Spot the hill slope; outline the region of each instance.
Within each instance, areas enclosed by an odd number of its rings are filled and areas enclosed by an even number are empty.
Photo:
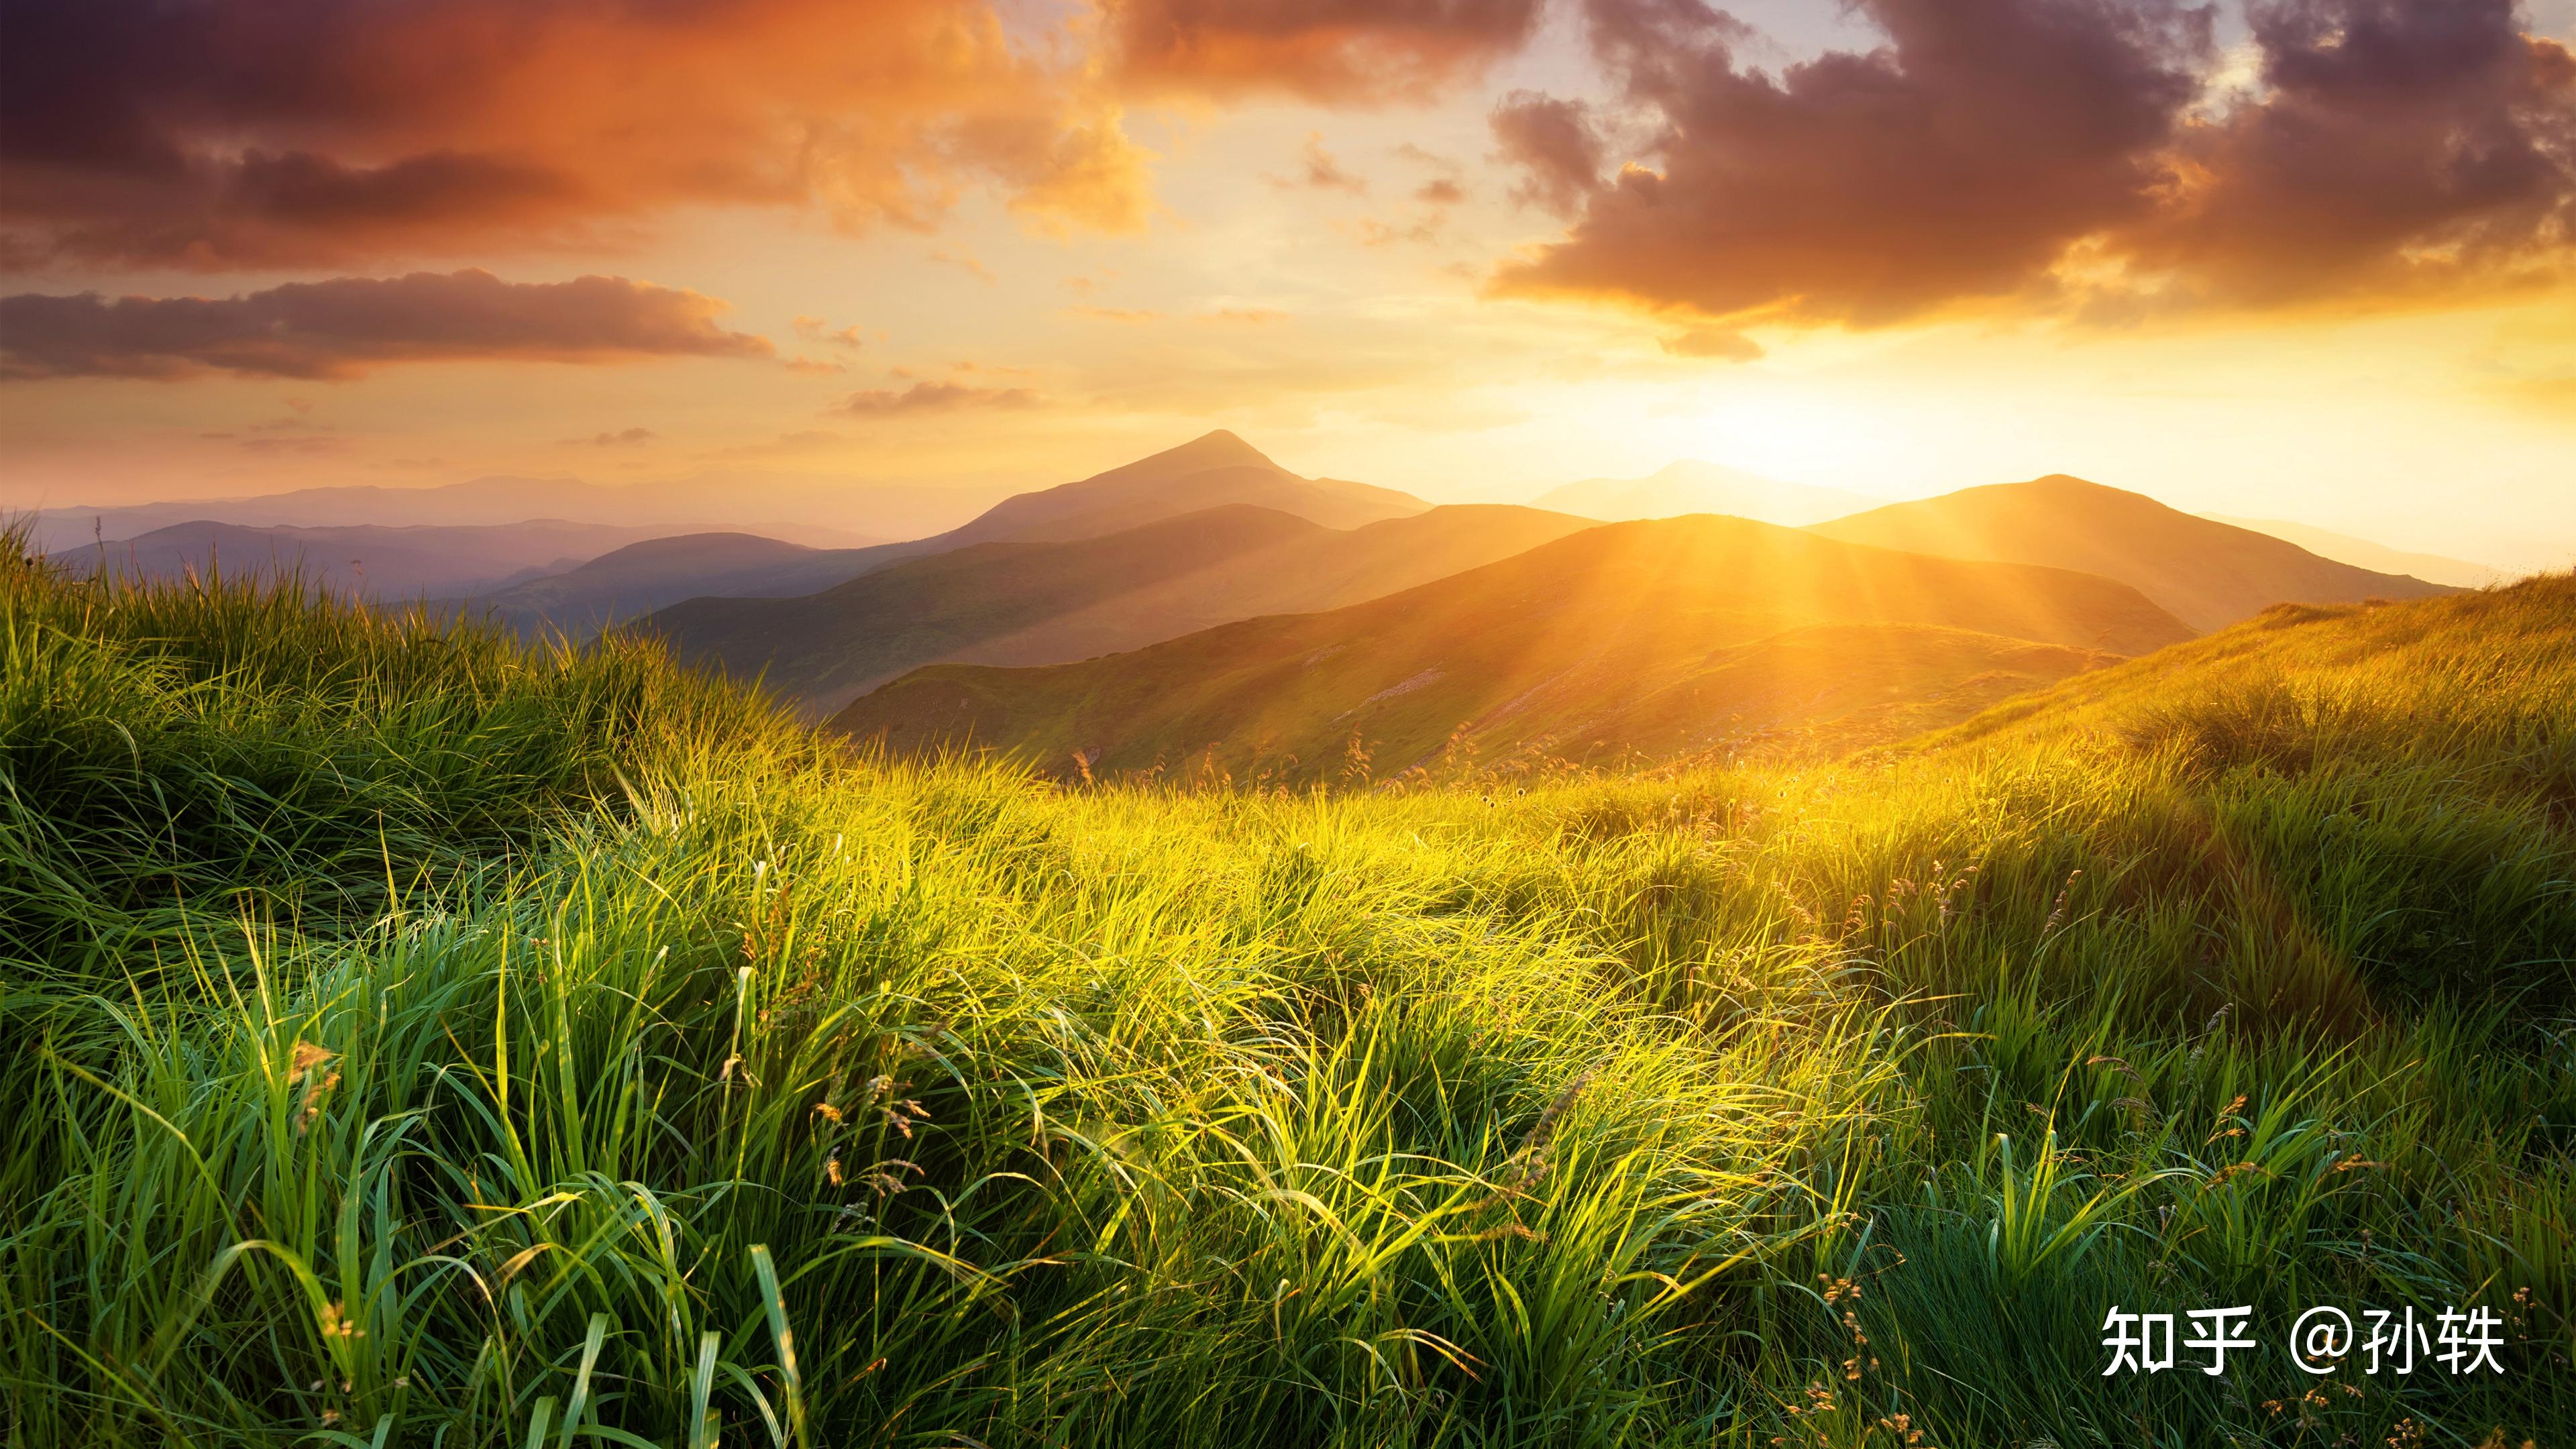
[[[2122,741],[2134,746],[2176,748],[2202,768],[2261,762],[2296,770],[2325,757],[2391,755],[2452,760],[2520,759],[2515,774],[2541,782],[2567,809],[2576,807],[2576,695],[2564,687],[2576,674],[2576,575],[2543,575],[2501,588],[2394,604],[2276,607],[2243,624],[2002,705],[1919,742],[1927,751],[1971,745]]]
[[[1591,525],[1584,520],[1508,506],[1458,506],[1338,531],[1268,508],[1232,504],[1075,543],[982,543],[892,565],[812,596],[785,599],[701,597],[658,612],[638,625],[666,636],[681,657],[744,679],[760,676],[773,694],[824,713],[910,668],[935,661],[1030,666],[1059,663],[1146,644],[1253,615],[1333,608],[1386,594],[1517,553]]]
[[[1081,751],[1092,769],[1142,769],[1210,752],[1236,770],[1314,779],[1340,770],[1355,737],[1381,777],[1458,750],[1587,758],[1709,750],[1914,702],[1948,700],[1917,725],[1970,713],[2010,685],[2021,688],[2190,637],[2189,629],[2127,586],[2067,571],[1938,559],[1840,543],[1739,518],[1701,517],[1603,526],[1419,588],[1330,613],[1246,620],[1124,655],[1031,671],[934,665],[862,697],[834,718],[836,728],[908,751],[971,741],[1026,751],[1052,769]],[[1797,633],[1815,626],[1932,626],[1944,634],[1884,636],[1866,647],[1882,672],[1838,665],[1831,650],[1863,652],[1855,635]]]
[[[2482,588],[2507,581],[2506,571],[2485,564],[2433,554],[2405,551],[2376,542],[2288,520],[2242,518],[2211,514],[2211,520],[2279,538],[2327,559],[2386,574],[2407,575],[2427,582],[2461,588]]]
[[[1812,526],[1823,537],[1962,559],[2038,564],[2093,573],[2129,584],[2198,630],[2210,630],[2237,622],[2273,604],[2354,602],[2373,597],[2416,598],[2445,592],[2441,587],[2410,577],[2377,573],[2320,557],[2283,540],[2180,512],[2150,498],[2061,474],[2026,482],[1966,489],[1933,499],[1897,504]]]
[[[1625,521],[1706,513],[1728,514],[1791,527],[1815,523],[1878,505],[1884,500],[1840,489],[1784,482],[1697,460],[1680,460],[1646,477],[1633,479],[1595,478],[1559,486],[1533,500],[1532,506],[1604,521]]]
[[[534,587],[502,591],[477,601],[524,631],[556,628],[578,636],[695,597],[781,598],[813,593],[903,561],[983,543],[1066,541],[1092,538],[1215,507],[1236,504],[1264,508],[1339,530],[1422,512],[1430,506],[1410,495],[1339,480],[1309,479],[1288,472],[1230,432],[1221,431],[1073,483],[1011,496],[962,526],[928,537],[861,548],[759,552],[735,535],[710,535],[697,545],[676,539],[661,547],[603,558],[598,569]]]
[[[687,530],[668,526],[620,526],[549,519],[487,526],[258,527],[200,520],[177,524],[101,547],[67,547],[54,557],[83,575],[99,567],[143,578],[202,576],[212,567],[274,574],[292,567],[333,592],[358,592],[378,600],[451,597],[514,585],[531,577],[566,571],[630,543]]]
[[[2296,610],[2076,682],[2121,710],[2025,748],[1964,747],[1855,768],[1735,768],[1400,791],[1053,789],[987,763],[854,760],[715,681],[616,637],[579,651],[532,650],[468,623],[228,586],[78,584],[0,547],[0,1034],[27,1047],[0,1055],[0,1353],[14,1445],[713,1443],[892,1443],[1381,1446],[1588,1444],[2127,1445],[2300,1444],[2560,1444],[2575,1415],[2575,1067],[2566,1034],[2576,975],[2576,587],[2568,579],[2374,610]],[[2231,1355],[2226,1374],[2103,1375],[2103,1311],[2146,1301],[2247,1305],[2266,1345],[2317,1301],[2471,1305],[2500,1319],[2499,1370],[2335,1393],[2278,1351]],[[2301,695],[2367,684],[2396,727],[2293,766],[2213,770],[2100,727],[2204,696],[2238,667]]]

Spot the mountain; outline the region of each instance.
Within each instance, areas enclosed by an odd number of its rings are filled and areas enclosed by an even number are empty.
[[[1027,541],[1092,537],[1177,514],[1225,504],[1245,504],[1291,514],[1332,529],[1344,529],[1425,511],[1430,505],[1410,494],[1342,480],[1304,478],[1287,471],[1231,431],[1215,430],[1185,444],[1077,482],[1009,497],[969,524],[942,537],[949,545],[1000,539]]]
[[[1802,731],[1817,748],[1836,748],[1963,717],[2004,694],[2191,637],[2192,630],[2127,585],[2066,570],[1940,559],[1845,543],[1735,517],[1700,516],[1606,525],[1401,593],[1325,613],[1248,619],[1109,658],[1028,670],[945,664],[917,670],[856,700],[831,721],[835,729],[909,753],[971,742],[1021,752],[1052,770],[1147,770],[1203,760],[1242,778],[1318,779],[1339,774],[1358,751],[1378,778],[1470,753],[1484,760],[1666,756],[1772,744]]]
[[[294,568],[333,593],[359,592],[376,600],[438,599],[485,591],[568,570],[620,546],[676,531],[666,526],[619,526],[551,520],[482,526],[255,527],[198,520],[166,527],[118,542],[66,548],[52,556],[84,575],[98,568],[144,578],[174,578],[211,571],[272,573]]]
[[[629,527],[650,525],[667,534],[723,526],[823,547],[852,547],[941,526],[975,501],[944,490],[844,484],[761,475],[718,474],[635,484],[599,485],[577,479],[492,476],[432,487],[341,486],[233,498],[168,501],[129,506],[42,508],[32,514],[39,548],[64,551],[103,538],[113,543],[186,522],[208,521],[255,527],[488,526],[544,519]],[[760,517],[726,518],[710,499],[759,499]]]
[[[749,533],[699,532],[647,540],[609,552],[571,569],[453,602],[458,607],[489,614],[526,635],[560,632],[577,639],[681,601],[708,594],[764,594],[780,597],[825,589],[852,576],[877,549],[815,549]]]
[[[662,610],[637,626],[668,636],[680,657],[744,678],[759,676],[779,696],[824,713],[910,668],[935,661],[1007,665],[1053,664],[1128,649],[1251,615],[1329,609],[1386,594],[1509,556],[1593,525],[1586,520],[1502,505],[1449,506],[1344,530],[1264,507],[1235,503],[1069,543],[982,543],[886,566],[812,596],[794,598],[702,597]]]
[[[2484,588],[2508,581],[2508,572],[2489,565],[2432,554],[2403,551],[2371,541],[2291,521],[2201,515],[2214,521],[2276,537],[2327,559],[2382,573],[2408,575],[2427,582],[2461,588]]]
[[[1080,481],[1008,497],[964,525],[927,537],[863,548],[763,554],[733,540],[691,548],[674,539],[654,549],[601,558],[596,566],[475,601],[526,631],[550,629],[580,635],[694,597],[784,597],[815,592],[901,561],[989,542],[1039,542],[1087,539],[1214,507],[1235,504],[1268,509],[1337,530],[1424,512],[1430,505],[1408,494],[1340,480],[1304,478],[1286,471],[1231,432],[1220,431]]]
[[[1560,486],[1534,499],[1532,506],[1605,521],[1623,521],[1713,512],[1791,526],[1820,522],[1877,505],[1884,500],[1845,490],[1784,482],[1697,460],[1679,460],[1646,477],[1633,479],[1594,478]]]
[[[2027,482],[1971,488],[1936,498],[1887,506],[1810,527],[1809,531],[1827,538],[1961,559],[2036,564],[2089,572],[2133,586],[2197,630],[2219,629],[2280,602],[2327,603],[2424,597],[2445,592],[2442,586],[2335,562],[2272,536],[2183,513],[2150,498],[2061,474]]]

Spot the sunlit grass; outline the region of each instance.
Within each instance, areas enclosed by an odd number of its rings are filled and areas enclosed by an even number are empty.
[[[852,758],[641,651],[531,654],[486,634],[221,586],[112,592],[22,569],[7,576],[5,905],[10,1153],[0,1199],[0,1362],[13,1444],[2101,1444],[2545,1442],[2576,1418],[2566,1307],[2576,1301],[2576,1027],[2569,583],[2368,615],[2460,634],[2381,676],[2321,617],[2261,635],[2337,708],[2311,714],[2172,674],[2057,702],[2082,730],[2001,721],[1934,752],[1850,766],[1302,794],[1044,785],[1000,764]],[[2475,1302],[2510,1315],[2506,1376],[2364,1380],[2322,1395],[2276,1351],[2211,1378],[2102,1379],[2105,1311],[2249,1304],[2274,1345],[2302,1306]],[[2546,668],[2477,666],[2498,629]],[[2427,727],[2441,696],[2475,718]]]

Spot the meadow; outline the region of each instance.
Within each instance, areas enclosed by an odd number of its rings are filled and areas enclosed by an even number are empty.
[[[1040,778],[1010,759],[897,760],[813,731],[630,640],[574,651],[246,582],[73,581],[8,549],[0,567],[0,1141],[0,1376],[9,1445],[2055,1445],[2552,1445],[2576,1414],[2576,579],[2352,610],[2290,609],[2006,704],[1946,734],[1844,760],[1345,779],[1315,788]],[[2309,1376],[2284,1354],[2291,1319],[2316,1305],[2497,1311],[2503,1373]],[[2262,1342],[2224,1374],[2103,1375],[2105,1313],[2244,1305]]]

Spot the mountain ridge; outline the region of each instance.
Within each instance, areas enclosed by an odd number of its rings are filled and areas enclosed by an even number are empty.
[[[1927,624],[1984,640],[1907,682],[1916,698],[1956,688],[2021,650],[2031,683],[2192,637],[2190,628],[2126,585],[2062,569],[1947,560],[1831,540],[1746,519],[1705,516],[1599,526],[1415,588],[1329,612],[1246,619],[1103,659],[1031,669],[932,664],[858,698],[830,721],[836,730],[912,752],[969,742],[1026,752],[1047,768],[1142,769],[1204,752],[1240,775],[1273,764],[1313,779],[1346,742],[1401,769],[1460,742],[1485,754],[1545,752],[1571,739],[1580,755],[1632,743],[1587,732],[1640,702],[1743,661],[1746,645],[1818,624]],[[1728,722],[1732,736],[1811,723],[1801,697],[1772,699]],[[1666,752],[1721,747],[1715,728],[1681,740],[1668,720],[1643,745]]]
[[[1249,503],[1337,527],[1427,511],[1430,505],[1405,493],[1335,480],[1302,478],[1281,467],[1230,431],[1220,430],[1071,483],[1010,495],[962,525],[927,537],[865,547],[776,555],[774,568],[755,560],[737,567],[722,547],[713,547],[714,559],[648,578],[652,555],[594,560],[600,567],[473,600],[523,630],[596,631],[696,597],[787,597],[816,592],[896,563],[987,542],[1062,542],[1097,537],[1222,504]]]
[[[1894,504],[1807,527],[1817,536],[1966,560],[2023,563],[2075,569],[2128,583],[2199,631],[2225,627],[2280,602],[2318,604],[2426,597],[2450,591],[2419,579],[2378,573],[2320,557],[2285,540],[2181,512],[2152,498],[2061,473],[2022,482],[1973,487],[1927,499]]]
[[[1233,503],[1085,540],[987,542],[892,564],[798,599],[695,598],[654,613],[631,627],[661,633],[683,660],[714,666],[740,680],[760,676],[779,697],[826,712],[912,667],[939,661],[1020,666],[1065,662],[1137,647],[1243,617],[1335,607],[1411,587],[1595,525],[1588,521],[1506,505],[1451,505],[1342,531],[1253,504]]]

